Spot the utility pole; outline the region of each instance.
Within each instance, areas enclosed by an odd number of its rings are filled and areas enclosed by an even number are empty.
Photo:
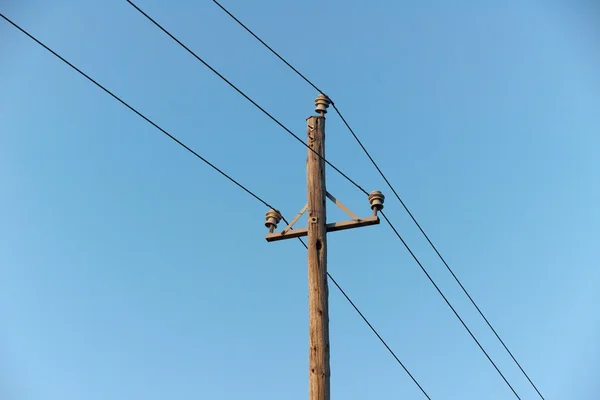
[[[331,102],[325,95],[320,94],[315,101],[317,116],[307,117],[307,143],[308,147],[307,166],[307,203],[285,229],[280,232],[274,232],[282,217],[278,210],[268,210],[265,225],[270,230],[266,237],[267,242],[308,236],[308,292],[309,314],[309,400],[330,400],[330,358],[327,268],[327,232],[349,229],[364,226],[379,224],[380,220],[376,213],[383,208],[384,195],[378,191],[372,192],[369,196],[373,216],[360,219],[326,190],[325,169],[325,114]],[[350,216],[351,220],[328,224],[326,214],[326,201],[327,197]],[[293,226],[306,211],[308,216],[308,228],[292,230]]]
[[[325,157],[325,114],[330,101],[327,97],[320,95],[316,100],[316,110],[320,115],[307,118],[307,143],[309,147],[307,158],[308,252],[308,271],[309,337],[309,400],[330,400],[330,358],[327,273],[326,208]]]

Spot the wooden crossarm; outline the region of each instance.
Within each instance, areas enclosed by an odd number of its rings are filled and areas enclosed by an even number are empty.
[[[350,229],[365,226],[376,225],[380,223],[380,220],[378,216],[373,216],[356,220],[351,220],[327,224],[326,227],[327,232],[331,232]],[[307,236],[308,228],[300,228],[302,229],[291,230],[287,232],[279,232],[267,234],[265,239],[269,242],[294,238],[304,237]]]

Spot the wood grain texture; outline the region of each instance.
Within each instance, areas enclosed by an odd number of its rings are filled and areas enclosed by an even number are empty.
[[[326,220],[326,196],[324,151],[325,139],[325,117],[312,117],[307,118],[308,145],[309,145],[307,160],[308,236],[309,333],[309,400],[330,400],[330,360],[328,302]]]

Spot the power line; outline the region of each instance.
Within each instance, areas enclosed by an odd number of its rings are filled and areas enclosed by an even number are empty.
[[[85,73],[53,50],[37,39],[4,15],[0,13],[0,16],[31,39],[58,58],[70,67],[86,78],[123,105],[150,124],[203,162],[223,176],[260,202],[268,208],[273,208],[272,206],[257,196],[251,191],[203,157],[182,142],[174,136],[151,120],[112,92]]]
[[[327,275],[337,288],[372,331],[376,336],[407,374],[425,396],[428,400],[432,400],[427,393],[398,357],[364,315],[347,294],[332,276],[328,271]],[[307,250],[308,248],[306,243],[300,238],[298,238]],[[287,223],[287,221],[283,220]]]
[[[300,142],[304,146],[315,153],[320,158],[325,162],[332,167],[356,187],[365,194],[369,195],[364,189],[340,170],[319,154],[264,109],[217,71],[198,55],[142,10],[130,0],[126,1],[156,26],[199,61],[255,106],[269,117]],[[503,379],[519,400],[521,399],[496,365],[471,332],[431,278],[419,261],[419,264],[424,271],[443,297],[447,304],[449,305],[473,339]],[[408,248],[408,246],[398,233],[390,221],[386,217],[386,221],[397,234],[402,243]],[[414,255],[411,250],[412,255],[416,259]]]
[[[299,71],[291,64],[281,56],[265,42],[237,18],[223,6],[217,1],[213,0],[214,3],[218,6],[241,26],[251,35],[269,50],[285,64],[290,68],[306,82],[315,89],[318,93],[327,94],[319,88]]]
[[[0,12],[1,17],[13,26],[76,71],[105,92],[125,106],[147,122],[187,150],[199,159],[250,195],[268,208],[276,209],[253,192],[227,174],[179,140],[171,134],[154,122],[102,85],[57,53],[21,27]],[[347,294],[331,275],[327,273],[329,278],[381,342],[427,398],[427,400],[432,400],[415,378],[397,356],[382,337]],[[308,248],[306,244],[301,238],[297,238],[307,250]],[[282,219],[287,225],[289,222],[282,215]]]
[[[251,103],[293,137],[300,143],[311,151],[316,152],[297,135],[288,128],[271,114],[262,107],[235,85],[204,60],[178,39],[174,36],[140,8],[130,0],[126,1],[145,17],[188,52],[210,70]],[[365,190],[352,179],[344,173],[341,170],[318,154],[316,154],[337,172],[366,195],[370,194]]]
[[[423,388],[417,381],[388,345],[371,324],[336,281],[333,278],[328,272],[327,274],[330,279],[355,310],[378,338],[381,342],[391,354],[418,387],[425,396],[430,400],[430,398]]]
[[[410,217],[444,265],[488,326],[526,378],[541,398],[544,400],[543,396],[527,373],[525,371],[492,325],[449,265],[414,216],[388,179],[368,151],[337,107],[333,101],[331,103],[334,109],[343,122],[376,169]],[[299,71],[276,51],[272,48],[221,4],[217,0],[212,1],[250,34],[293,71],[318,92],[325,93],[303,74]]]
[[[391,223],[383,211],[379,212],[388,223],[396,235],[425,274],[429,280],[452,311],[484,354],[500,375],[504,381],[509,387],[517,398],[520,399],[520,398],[515,390],[503,374],[471,331],[455,309],[446,297],[430,275],[404,240],[397,230]]]

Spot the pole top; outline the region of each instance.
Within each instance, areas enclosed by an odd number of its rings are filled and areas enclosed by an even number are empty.
[[[316,105],[315,111],[321,115],[322,117],[326,112],[327,114],[327,109],[331,103],[331,101],[327,96],[323,94],[319,94],[319,95],[315,100],[315,107]]]

